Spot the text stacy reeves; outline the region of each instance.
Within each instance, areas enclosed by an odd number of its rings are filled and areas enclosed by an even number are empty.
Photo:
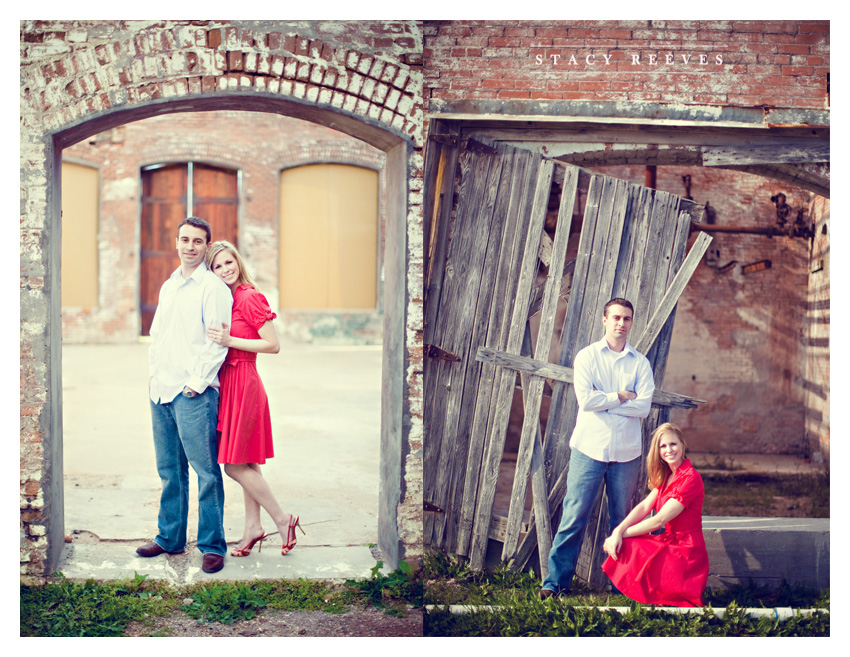
[[[716,55],[685,53],[631,53],[625,59],[618,56],[617,61],[626,61],[635,66],[644,65],[652,66],[681,64],[718,65],[723,65],[723,54],[714,54]],[[578,66],[582,63],[588,66],[610,66],[615,53],[605,53],[599,54],[589,53],[585,55],[579,54],[572,54],[568,59],[563,55],[554,53],[550,55],[536,54],[535,63],[542,66],[545,62],[553,66]]]

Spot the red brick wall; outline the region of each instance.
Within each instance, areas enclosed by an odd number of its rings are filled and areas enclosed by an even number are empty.
[[[827,75],[829,71],[829,21],[605,21],[426,21],[424,28],[425,91],[427,100],[517,99],[682,102],[687,104],[797,108],[827,108]]]
[[[324,162],[351,164],[381,170],[386,160],[384,153],[350,136],[313,123],[279,115],[254,112],[219,111],[174,114],[137,121],[106,132],[65,149],[63,157],[99,168],[101,195],[99,234],[100,264],[99,304],[92,308],[63,308],[63,342],[68,343],[110,343],[134,341],[139,335],[139,243],[127,242],[126,235],[138,235],[140,167],[162,162],[204,162],[239,170],[243,176],[240,203],[240,248],[258,284],[273,304],[278,297],[279,194],[281,170],[293,166]],[[381,343],[380,313],[359,313],[360,331],[346,330],[344,316],[324,317],[325,322],[336,322],[337,330],[324,339]],[[308,313],[296,320],[288,317],[281,327],[292,336],[310,339],[314,314]]]

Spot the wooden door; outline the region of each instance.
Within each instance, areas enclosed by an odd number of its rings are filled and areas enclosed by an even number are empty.
[[[643,348],[653,366],[657,388],[651,416],[644,423],[645,441],[671,404],[694,407],[694,401],[660,391],[675,303],[682,279],[689,277],[683,263],[691,220],[700,216],[702,207],[677,197],[567,165],[503,144],[484,144],[471,139],[461,144],[455,218],[450,227],[437,225],[428,231],[449,245],[429,244],[429,253],[446,253],[444,262],[431,262],[426,303],[424,530],[425,544],[469,559],[472,568],[482,569],[490,538],[504,543],[503,560],[523,565],[541,541],[539,573],[545,570],[547,536],[536,536],[535,521],[547,531],[555,525],[563,498],[569,440],[577,410],[570,386],[572,358],[577,351],[597,337],[603,305],[614,296],[630,296],[641,322],[632,335],[644,337]],[[503,453],[510,400],[519,382],[527,404],[509,517],[493,516],[493,501]],[[569,291],[558,364],[547,363],[556,305],[566,285]],[[587,194],[576,262],[565,263],[570,220],[577,205],[578,189]],[[555,245],[544,231],[544,220],[555,180],[561,189]],[[600,547],[595,539],[584,541],[591,558],[580,564],[577,576],[591,580]],[[543,436],[540,402],[544,375],[554,389]],[[533,482],[534,514],[521,523],[529,473]],[[542,299],[540,329],[532,335],[529,316],[541,309],[535,299]],[[545,291],[533,289],[540,263],[545,267]],[[606,518],[600,516],[587,533],[596,535]],[[437,222],[447,215],[429,205]],[[529,358],[536,339],[536,361]]]
[[[164,282],[180,264],[175,243],[179,223],[188,216],[199,216],[211,224],[212,240],[226,239],[238,247],[238,196],[237,175],[235,171],[198,164],[180,163],[148,168],[142,171],[140,301],[141,335],[148,335],[158,301],[159,290]],[[192,194],[192,212],[188,213],[190,183]]]
[[[211,226],[213,241],[225,239],[238,248],[238,179],[236,171],[196,163],[192,165],[193,215],[205,219]]]

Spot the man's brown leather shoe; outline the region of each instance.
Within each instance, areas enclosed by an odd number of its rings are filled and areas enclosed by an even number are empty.
[[[203,564],[202,568],[205,573],[214,573],[219,571],[223,568],[224,562],[224,556],[213,553],[207,553],[203,555]]]
[[[541,589],[539,592],[539,597],[543,600],[544,600],[554,595],[554,591],[553,591],[549,589]]]
[[[152,542],[139,547],[136,550],[137,554],[143,557],[154,557],[168,552],[165,550],[155,542]]]

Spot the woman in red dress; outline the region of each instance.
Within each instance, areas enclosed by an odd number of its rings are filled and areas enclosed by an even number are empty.
[[[298,516],[284,513],[262,475],[260,465],[274,455],[268,399],[256,366],[257,353],[278,353],[280,349],[279,339],[272,320],[276,317],[263,294],[257,291],[236,248],[226,240],[213,243],[207,254],[207,267],[227,284],[233,295],[231,327],[207,328],[207,338],[230,349],[220,371],[220,400],[217,430],[219,434],[218,464],[224,464],[225,473],[242,486],[245,500],[245,526],[242,538],[230,555],[238,557],[248,556],[256,542],[261,543],[268,536],[261,527],[260,508],[265,509],[273,520],[283,540],[282,555],[286,554],[296,546],[295,528],[301,529]]]
[[[686,445],[681,429],[674,424],[666,423],[659,426],[654,433],[647,461],[648,484],[652,492],[633,509],[604,542],[603,549],[609,556],[602,567],[616,588],[627,596],[641,603],[687,607],[703,606],[703,593],[707,583],[709,568],[708,557],[702,530],[702,512],[704,489],[701,477],[685,457]],[[662,527],[664,534],[650,535]],[[647,517],[654,510],[656,515]]]

